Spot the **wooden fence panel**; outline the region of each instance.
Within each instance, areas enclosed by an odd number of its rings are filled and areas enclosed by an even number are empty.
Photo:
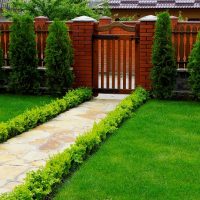
[[[173,28],[173,34],[172,39],[175,50],[175,54],[177,63],[177,68],[180,69],[186,69],[187,67],[188,59],[191,51],[196,40],[197,35],[200,28],[200,23],[196,22],[197,23],[187,22],[180,22],[174,27]]]

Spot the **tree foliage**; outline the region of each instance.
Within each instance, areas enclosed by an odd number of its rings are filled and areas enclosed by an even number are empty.
[[[71,85],[73,80],[73,76],[71,71],[70,68],[72,66],[73,62],[73,51],[70,39],[68,34],[66,34],[68,31],[66,26],[65,23],[57,20],[56,20],[50,25],[49,30],[49,34],[47,39],[47,43],[45,52],[46,58],[45,56],[45,61],[47,69],[46,73],[47,75],[47,83],[51,93],[53,94],[57,94],[59,95],[63,93],[65,89],[69,88]]]
[[[33,19],[28,15],[23,15],[21,16],[15,16],[13,20],[13,23],[11,27],[10,42],[9,52],[10,58],[10,62],[12,69],[9,79],[9,86],[12,91],[19,93],[32,93],[36,92],[39,87],[39,83],[38,80],[39,76],[37,68],[36,47],[34,28]]]
[[[187,65],[190,76],[189,79],[189,83],[194,94],[199,100],[200,98],[200,33],[199,31],[197,38],[197,40],[193,48],[189,57],[189,60],[188,65]]]
[[[176,76],[176,65],[174,55],[174,50],[172,46],[172,40],[171,23],[169,13],[165,12],[159,14],[158,17],[156,24],[156,28],[155,32],[152,56],[152,61],[153,67],[151,72],[152,86],[154,96],[161,99],[170,98],[172,94],[172,91],[174,88]]]
[[[10,8],[4,10],[4,15],[8,17],[13,17],[17,12],[17,14],[22,13],[27,13],[33,16],[33,17],[40,16],[46,16],[51,20],[55,20],[53,19],[57,18],[61,20],[71,20],[71,19],[79,16],[86,15],[94,18],[98,18],[98,14],[88,6],[88,4],[87,0],[32,0],[28,1],[20,0],[10,0],[9,4]]]
[[[4,73],[2,69],[3,63],[3,49],[2,51],[1,42],[0,45],[0,88],[2,85],[1,84],[4,77]]]
[[[0,42],[0,70],[2,68],[3,64],[3,50]]]
[[[102,3],[101,3],[95,7],[93,8],[98,15],[99,17],[104,16],[112,17],[110,16],[112,15],[111,12],[108,0],[103,0]]]

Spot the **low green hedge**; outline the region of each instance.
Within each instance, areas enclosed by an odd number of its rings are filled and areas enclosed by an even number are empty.
[[[5,194],[0,197],[0,200],[30,200],[35,199],[39,200],[47,198],[49,194],[51,194],[55,186],[60,183],[63,179],[87,158],[92,152],[96,150],[109,134],[112,134],[126,118],[128,118],[131,114],[136,109],[147,100],[148,94],[145,90],[141,88],[137,88],[136,91],[126,98],[117,106],[115,110],[111,112],[102,120],[98,124],[94,124],[92,130],[81,136],[77,138],[75,144],[71,146],[71,148],[65,150],[65,151],[54,156],[48,161],[45,166],[35,171],[28,173],[26,178],[25,183],[17,187],[10,193]]]
[[[0,142],[4,142],[8,139],[20,134],[37,126],[38,125],[43,123],[51,119],[70,108],[74,107],[83,102],[92,98],[92,93],[91,89],[83,88],[78,88],[80,89],[73,90],[68,92],[62,99],[58,99],[53,101],[52,102],[41,107],[37,107],[27,111],[10,120],[9,121],[4,123],[0,123]]]

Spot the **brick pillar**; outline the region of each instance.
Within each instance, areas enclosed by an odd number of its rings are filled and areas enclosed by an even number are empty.
[[[40,17],[35,17],[34,21],[35,23],[35,27],[38,27],[38,25],[42,27],[46,25],[45,24],[49,21],[49,18],[44,16],[38,16]]]
[[[139,69],[136,70],[136,85],[139,86],[139,85],[143,87],[148,90],[152,89],[151,88],[150,73],[152,66],[151,58],[152,56],[152,48],[154,36],[155,28],[156,16],[149,15],[151,16],[147,16],[140,19],[140,31],[139,29],[140,36],[139,55],[140,64]]]
[[[100,18],[99,21],[99,26],[104,26],[110,24],[111,24],[112,20],[112,18],[105,16],[104,16]]]
[[[171,16],[170,19],[171,19],[171,23],[173,28],[177,25],[178,21],[178,17],[174,16]]]
[[[92,36],[94,32],[94,28],[95,26],[96,20],[92,18],[84,16],[73,19],[71,24],[70,25],[71,33],[71,37],[74,50],[74,63],[73,70],[75,78],[74,85],[74,87],[82,87],[80,86],[88,87],[92,88],[92,40]]]

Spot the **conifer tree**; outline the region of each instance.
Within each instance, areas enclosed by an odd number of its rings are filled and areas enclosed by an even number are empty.
[[[172,35],[170,18],[169,13],[165,12],[164,12],[160,14],[159,13],[158,18],[156,24],[156,28],[155,32],[152,56],[152,61],[153,67],[151,73],[152,87],[153,91],[153,95],[157,98],[166,99],[166,98],[170,98],[172,94],[172,92],[174,88],[176,76],[176,65],[174,55],[174,50],[172,46]]]
[[[197,38],[197,40],[193,48],[189,57],[189,61],[187,67],[190,75],[189,79],[189,83],[191,87],[193,93],[199,100],[200,98],[200,33],[199,31]]]
[[[28,15],[23,15],[19,16],[14,16],[13,23],[11,27],[10,42],[9,52],[10,58],[10,63],[12,70],[9,79],[9,87],[11,91],[18,93],[28,93],[28,94],[37,92],[39,87],[39,76],[37,68],[38,64],[36,56],[36,46],[34,29],[33,18]]]
[[[72,73],[70,69],[73,63],[73,51],[67,28],[65,23],[57,20],[55,20],[49,27],[49,34],[47,39],[47,43],[45,51],[45,65],[47,69],[46,71],[47,79],[47,84],[49,88],[50,93],[57,95],[61,95],[64,92],[71,86],[73,81],[73,77]]]
[[[3,83],[4,75],[4,73],[2,69],[3,63],[3,51],[0,43],[0,84]],[[1,85],[0,85],[1,88],[3,86]]]

